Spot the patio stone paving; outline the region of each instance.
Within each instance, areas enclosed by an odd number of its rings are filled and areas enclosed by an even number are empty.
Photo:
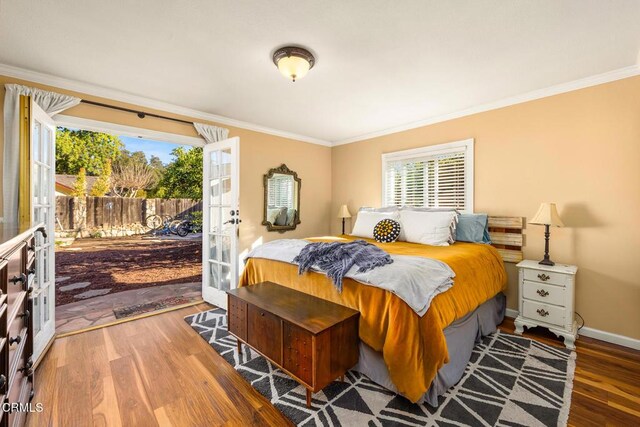
[[[92,298],[98,296],[102,296],[107,294],[112,290],[109,288],[105,289],[96,289],[83,292],[74,296],[75,299],[85,299]]]
[[[120,308],[159,300],[171,297],[181,297],[193,301],[201,300],[201,281],[182,284],[172,284],[132,290],[109,294],[87,300],[75,302],[56,307],[56,333],[61,334],[104,324],[117,320],[113,312],[114,308]]]
[[[77,289],[85,288],[89,286],[91,282],[77,282],[79,283],[75,283],[58,287],[59,290],[64,292]]]

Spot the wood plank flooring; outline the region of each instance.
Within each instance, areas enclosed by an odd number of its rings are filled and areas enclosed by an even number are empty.
[[[31,426],[164,426],[268,425],[275,426],[292,425],[268,401],[255,391],[203,340],[182,320],[184,316],[211,308],[206,304],[191,307],[93,331],[58,339],[36,371],[36,394],[33,401],[44,403],[45,412],[30,414],[26,422]],[[582,337],[577,342],[578,356],[569,424],[579,426],[600,425],[640,425],[640,352]],[[536,330],[525,334],[552,344],[559,344],[558,340],[543,332]],[[512,333],[514,323],[508,318],[500,329]]]

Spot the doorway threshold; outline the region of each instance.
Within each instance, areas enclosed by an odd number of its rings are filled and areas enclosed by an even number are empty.
[[[171,284],[138,289],[134,289],[96,297],[63,305],[56,307],[56,330],[59,336],[79,331],[89,330],[94,327],[125,321],[131,318],[137,318],[141,315],[159,311],[177,306],[184,306],[202,300],[202,282],[190,282],[182,284]]]

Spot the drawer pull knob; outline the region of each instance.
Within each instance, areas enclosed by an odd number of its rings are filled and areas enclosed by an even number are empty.
[[[550,278],[551,277],[543,273],[540,274],[538,274],[537,277],[544,282],[549,280]]]
[[[34,265],[32,268],[28,270],[28,274],[31,275],[35,274],[36,272],[36,268]]]
[[[10,283],[14,285],[18,284],[19,283],[25,283],[27,279],[26,275],[23,273],[22,272],[19,276],[15,276],[10,279],[9,280]]]
[[[22,338],[21,336],[19,336],[12,338],[10,336],[8,343],[9,341],[9,345],[14,345],[12,344],[17,343],[19,344],[21,342]]]
[[[29,310],[25,310],[25,312],[21,314],[17,315],[19,316],[17,317],[24,318],[24,320],[28,320],[30,316],[30,312]]]
[[[266,315],[264,314],[266,313],[262,312],[259,314],[263,317]]]
[[[3,373],[3,375],[0,375],[0,391],[1,393],[5,393],[6,392],[6,388],[7,382],[6,377]]]
[[[545,290],[541,289],[539,289],[536,291],[539,296],[544,297],[545,297],[549,295],[549,292]]]
[[[537,312],[541,317],[545,317],[549,315],[549,312],[541,308],[537,310]]]

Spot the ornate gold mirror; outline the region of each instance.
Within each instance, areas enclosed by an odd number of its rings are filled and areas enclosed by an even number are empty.
[[[282,232],[295,229],[300,222],[300,195],[301,181],[296,172],[292,171],[283,163],[280,167],[271,169],[264,176],[264,215],[262,224],[266,226],[268,231],[275,231]]]

